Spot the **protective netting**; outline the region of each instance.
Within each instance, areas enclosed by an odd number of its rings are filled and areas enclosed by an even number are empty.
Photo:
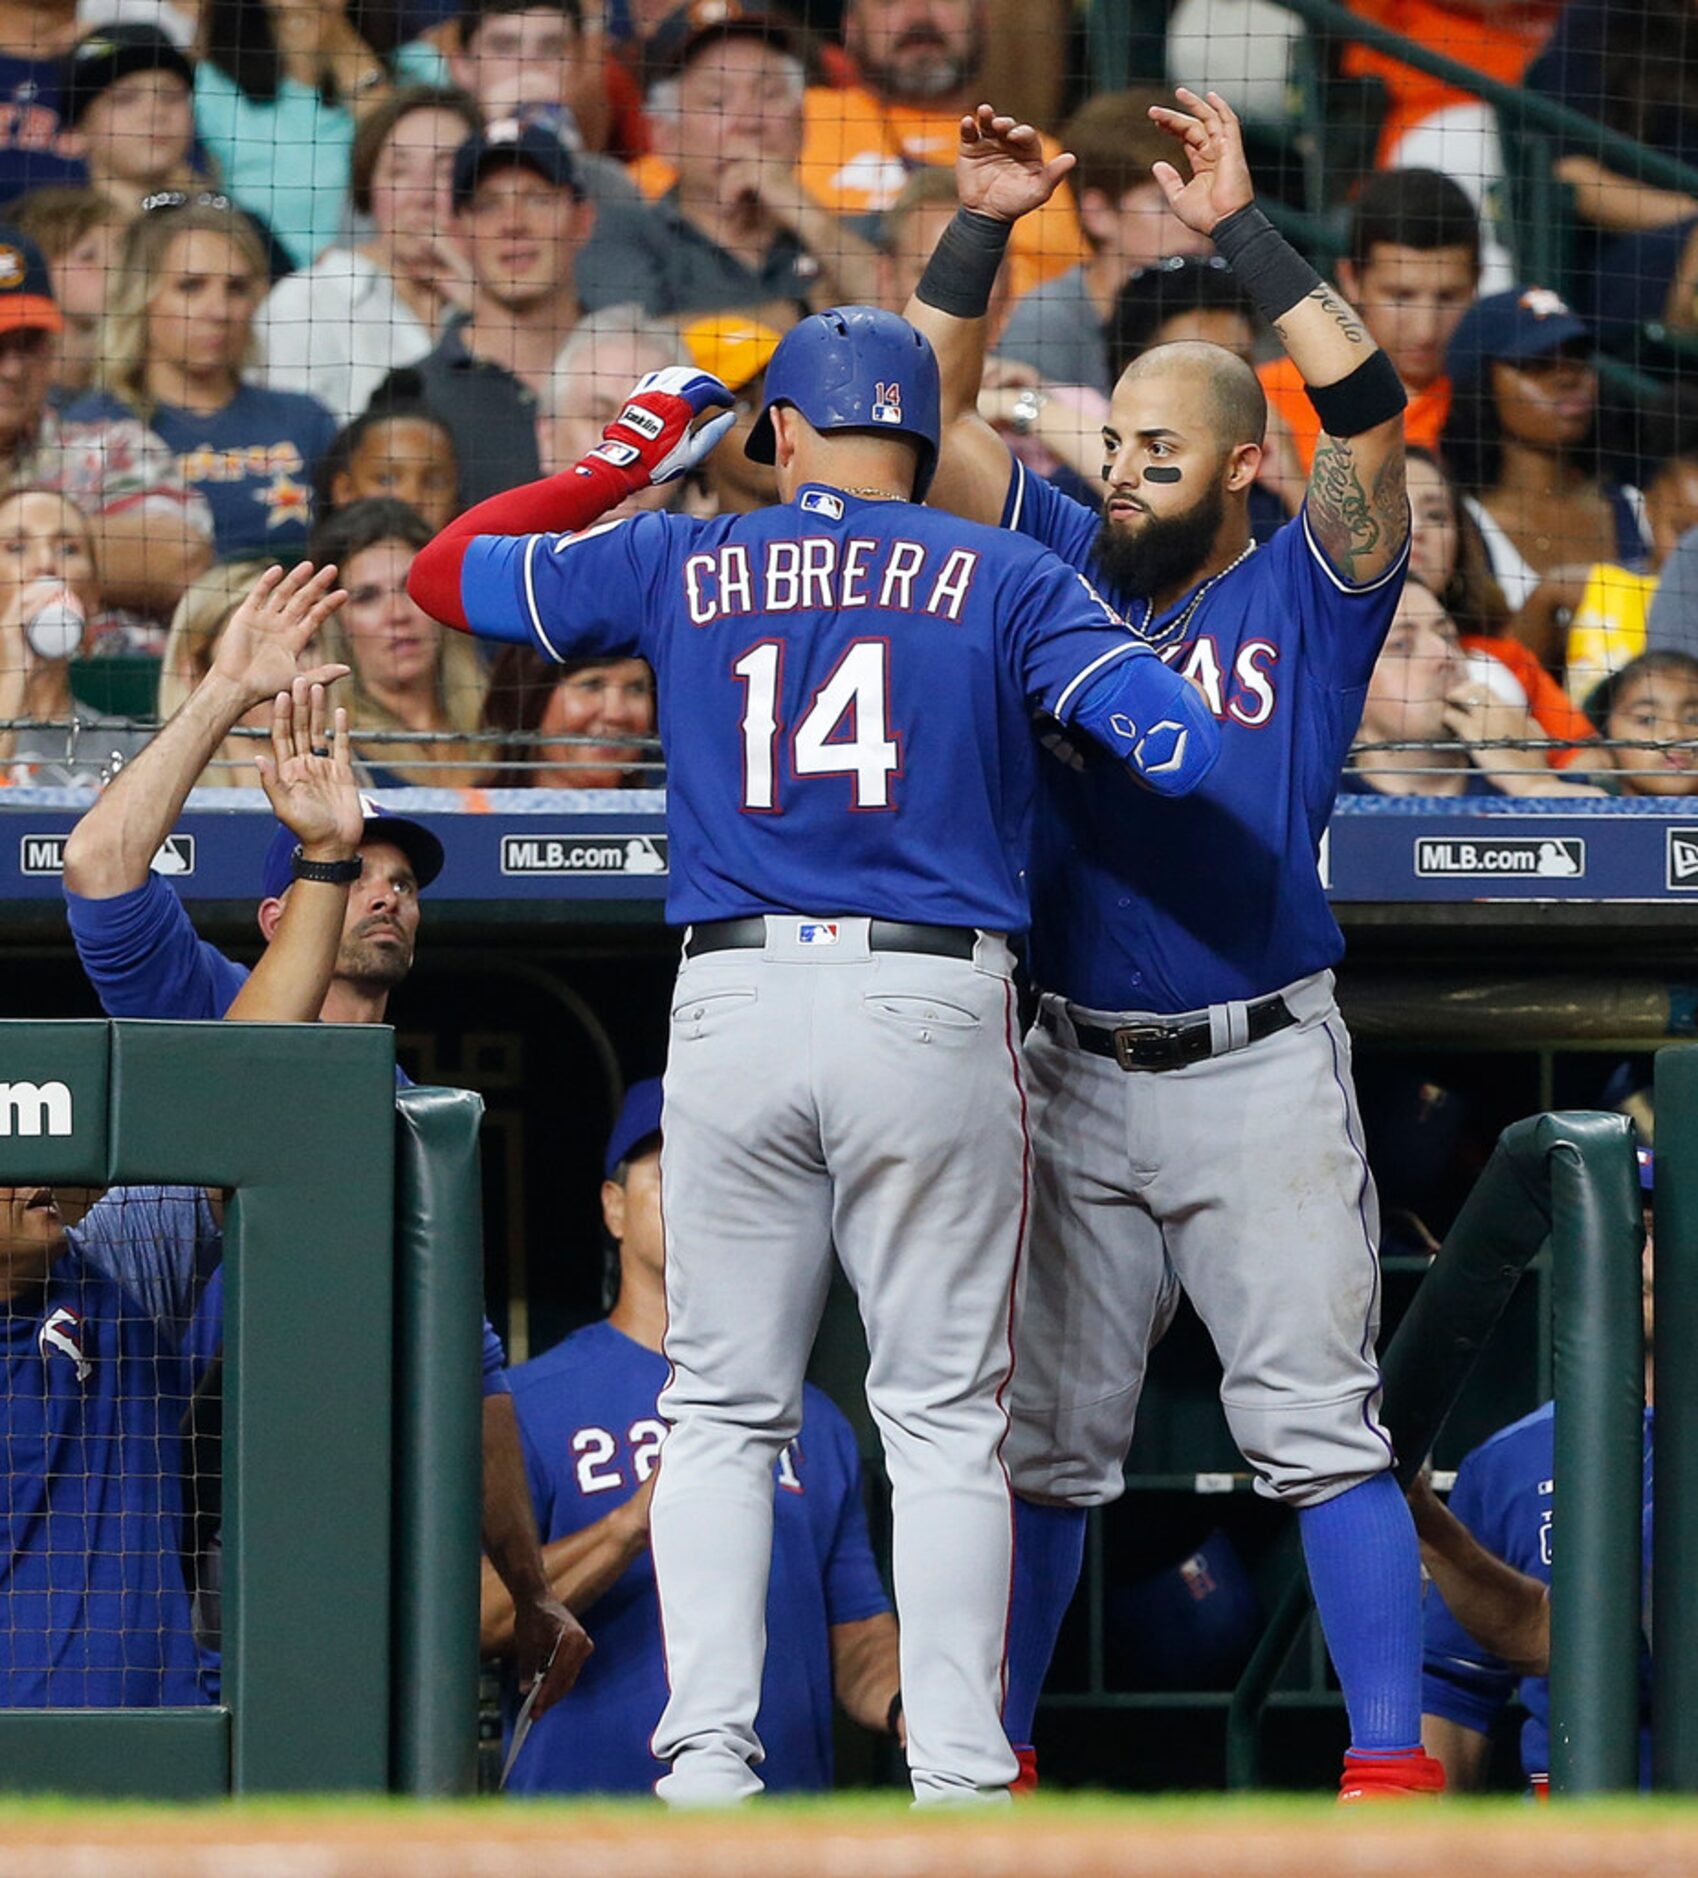
[[[422,615],[403,590],[416,547],[468,503],[576,461],[642,371],[689,361],[721,374],[737,396],[740,427],[688,481],[637,499],[712,515],[773,501],[773,476],[741,453],[773,345],[804,310],[846,300],[902,307],[955,203],[950,168],[960,111],[986,98],[1028,117],[1079,163],[1051,203],[1019,224],[995,302],[981,412],[1037,472],[1100,502],[1108,397],[1124,364],[1169,339],[1201,336],[1257,363],[1271,420],[1250,512],[1263,540],[1300,504],[1318,427],[1299,377],[1211,245],[1170,212],[1150,165],[1174,151],[1147,116],[1175,82],[1219,88],[1242,112],[1259,199],[1358,309],[1409,391],[1414,573],[1366,699],[1350,786],[1396,792],[1688,794],[1698,783],[1698,445],[1687,378],[1698,334],[1698,13],[1683,0],[1294,0],[817,0],[789,14],[745,0],[472,0],[32,0],[0,18],[0,478],[15,491],[0,506],[0,758],[10,781],[97,783],[194,689],[254,572],[273,558],[335,558],[353,597],[324,637],[373,784],[616,786],[661,780],[651,674],[635,659],[558,670],[519,650],[495,658]],[[1194,675],[1221,712],[1256,709],[1257,673],[1210,674],[1203,652]],[[205,780],[249,783],[252,726],[236,726]]]
[[[6,1542],[0,1553],[0,1708],[120,1708],[198,1705],[215,1699],[219,1688],[218,1568],[221,1494],[222,1303],[220,1197],[194,1187],[115,1188],[98,1195],[26,1185],[0,1189],[0,1270],[6,1374],[0,1398]]]

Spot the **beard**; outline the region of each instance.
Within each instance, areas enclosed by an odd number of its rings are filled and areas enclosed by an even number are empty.
[[[976,30],[965,49],[957,53],[940,39],[930,46],[925,58],[895,58],[876,65],[868,63],[867,74],[876,90],[886,96],[916,103],[925,103],[957,93],[976,73],[983,57],[979,34]]]
[[[1189,584],[1210,556],[1225,517],[1224,489],[1213,481],[1189,509],[1165,517],[1149,514],[1144,524],[1135,531],[1118,526],[1105,514],[1092,549],[1096,568],[1110,591],[1146,598]]]
[[[410,946],[371,943],[358,931],[345,939],[339,948],[334,975],[370,990],[392,989],[404,981],[411,969],[412,953]]]

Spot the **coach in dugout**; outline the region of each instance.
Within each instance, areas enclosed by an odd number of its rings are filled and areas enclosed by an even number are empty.
[[[287,575],[277,567],[262,575],[221,636],[208,675],[148,746],[124,769],[72,831],[65,850],[64,882],[69,922],[81,961],[109,1016],[211,1020],[225,1015],[249,974],[195,933],[174,891],[150,866],[200,773],[247,710],[306,679],[328,683],[344,673],[345,667],[298,668],[308,645],[345,596],[331,590],[335,571],[300,565]],[[308,844],[280,825],[266,855],[258,923],[269,945],[296,881],[339,883],[348,897],[330,989],[311,971],[268,972],[278,1021],[384,1022],[389,995],[411,969],[419,920],[418,896],[443,866],[441,843],[419,824],[369,811],[356,852],[333,839]],[[484,1330],[483,1531],[485,1549],[516,1602],[520,1675],[527,1683],[553,1658],[538,1714],[567,1690],[591,1646],[573,1617],[553,1596],[540,1557],[499,1341],[486,1321]]]
[[[649,1792],[666,1768],[649,1751],[668,1694],[657,1594],[648,1544],[648,1507],[666,1428],[656,1404],[668,1370],[661,1348],[666,1319],[660,1177],[661,1083],[652,1078],[631,1087],[607,1145],[602,1203],[606,1230],[618,1249],[618,1297],[609,1315],[512,1372],[513,1399],[548,1568],[556,1594],[577,1612],[594,1605],[597,1651],[571,1695],[526,1738],[508,1780],[509,1791],[530,1793]],[[759,1714],[763,1780],[769,1792],[822,1791],[832,1787],[832,1696],[862,1726],[902,1737],[897,1625],[870,1553],[855,1436],[834,1403],[806,1385],[801,1429],[774,1469],[775,1520],[766,1617],[768,1647]],[[491,1654],[512,1649],[512,1603],[494,1572],[484,1569],[481,1641]],[[515,1704],[509,1687],[506,1717],[510,1741]]]

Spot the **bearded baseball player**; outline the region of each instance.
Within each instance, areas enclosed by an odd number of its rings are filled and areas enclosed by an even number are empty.
[[[1228,351],[1198,343],[1161,346],[1134,362],[1116,386],[1104,435],[1106,509],[1101,519],[1023,471],[973,412],[984,342],[983,311],[1012,223],[1046,198],[1071,159],[1045,161],[1033,131],[985,108],[962,122],[958,215],[941,240],[908,312],[937,346],[945,389],[945,449],[931,500],[1039,540],[1098,583],[1147,645],[1200,689],[1221,729],[1222,758],[1185,801],[1159,802],[1111,777],[1045,762],[1034,875],[1031,975],[1044,995],[1025,1052],[1037,1162],[1033,1248],[1017,1337],[1009,1461],[1019,1501],[1007,1730],[1018,1748],[1030,1743],[1037,1694],[1080,1569],[1086,1510],[1118,1497],[1146,1360],[1183,1286],[1208,1328],[1223,1364],[1222,1403],[1260,1491],[1296,1508],[1314,1596],[1348,1708],[1352,1738],[1340,1791],[1346,1798],[1438,1791],[1443,1773],[1420,1749],[1420,1579],[1416,1542],[1379,1417],[1377,1211],[1330,974],[1344,947],[1319,881],[1317,853],[1367,684],[1402,585],[1408,538],[1401,383],[1358,319],[1256,208],[1238,120],[1222,98],[1179,91],[1180,107],[1152,110],[1190,168],[1154,167],[1174,212],[1228,260],[1301,371],[1323,428],[1302,513],[1262,549],[1252,543],[1245,503],[1262,455],[1266,408],[1255,374]]]
[[[911,1781],[922,1802],[1004,1798],[1018,1768],[1000,1722],[1013,1521],[1002,1463],[1011,1294],[1027,1211],[1027,1155],[1009,936],[1027,924],[1024,872],[1037,762],[1034,710],[1101,742],[1106,763],[1165,793],[1195,788],[1218,750],[1218,731],[1198,695],[1127,631],[1081,576],[1034,543],[916,506],[937,460],[939,380],[931,346],[894,314],[850,306],[803,320],[774,352],[747,452],[775,465],[781,505],[706,522],[657,513],[574,534],[612,503],[701,459],[731,419],[693,420],[731,398],[720,381],[686,369],[650,375],[574,471],[474,508],[417,557],[409,585],[429,613],[484,636],[534,645],[556,659],[641,654],[654,667],[668,769],[669,919],[686,929],[671,1018],[662,1171],[670,1375],[659,1409],[672,1425],[651,1506],[651,1533],[670,1696],[654,1737],[662,1797],[675,1804],[723,1805],[760,1791],[758,1732],[776,1459],[800,1426],[803,1376],[836,1253],[858,1297],[871,1348],[867,1395],[882,1435],[894,1496],[894,1570]]]

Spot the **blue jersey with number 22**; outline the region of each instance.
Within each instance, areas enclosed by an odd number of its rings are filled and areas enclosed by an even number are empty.
[[[557,661],[640,654],[656,669],[672,842],[668,916],[678,924],[785,911],[837,913],[1008,931],[1027,925],[1026,857],[1035,784],[1034,711],[1084,726],[1155,790],[1191,788],[1213,759],[1219,737],[1198,696],[1148,652],[1083,578],[1034,543],[914,505],[807,486],[792,504],[706,522],[655,513],[573,535],[479,536],[469,546],[461,571],[464,613],[477,635],[535,644]]]

